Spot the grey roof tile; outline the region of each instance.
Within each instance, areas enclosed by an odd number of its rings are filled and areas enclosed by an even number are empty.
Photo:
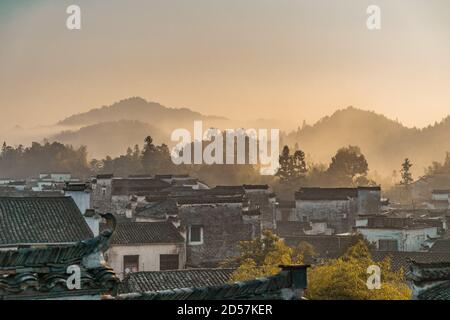
[[[28,244],[47,243],[70,243],[88,239],[93,237],[93,234],[75,203],[71,197],[0,197],[0,245]]]

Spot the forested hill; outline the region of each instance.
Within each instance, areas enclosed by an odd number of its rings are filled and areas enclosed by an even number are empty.
[[[298,143],[300,148],[306,152],[314,162],[328,162],[339,147],[350,145],[355,145],[359,146],[369,162],[370,168],[384,174],[390,174],[394,170],[398,171],[403,160],[408,157],[414,162],[413,172],[417,175],[423,174],[424,168],[430,165],[432,161],[441,161],[445,156],[445,152],[450,150],[450,117],[449,117],[434,125],[423,129],[409,128],[396,121],[391,120],[382,115],[350,107],[349,108],[337,111],[330,116],[325,117],[313,125],[305,125],[296,131],[283,136],[283,142],[292,145]]]

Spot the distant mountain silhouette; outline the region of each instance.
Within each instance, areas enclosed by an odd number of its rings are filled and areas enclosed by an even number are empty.
[[[350,145],[358,145],[368,159],[370,168],[384,175],[391,175],[394,170],[399,171],[402,162],[407,156],[414,164],[413,171],[416,177],[424,174],[424,169],[434,161],[442,161],[446,151],[450,151],[450,117],[432,126],[423,129],[409,128],[378,113],[350,107],[335,112],[330,116],[326,116],[313,125],[305,125],[296,131],[282,134],[281,143],[293,146],[298,143],[300,148],[306,152],[310,161],[328,163],[339,148]],[[124,153],[127,147],[142,143],[145,136],[150,134],[159,143],[163,142],[171,146],[170,133],[177,128],[185,128],[192,131],[194,120],[204,120],[204,131],[209,127],[225,128],[254,127],[274,128],[272,121],[265,119],[256,119],[245,124],[239,120],[231,120],[221,117],[203,115],[185,108],[179,109],[165,107],[157,103],[135,97],[118,102],[112,105],[71,116],[59,122],[59,126],[75,128],[50,137],[51,139],[75,145],[87,145],[90,156],[101,157],[108,155],[114,156]]]
[[[166,139],[168,135],[157,127],[139,121],[131,120],[122,120],[118,121],[104,122],[83,127],[77,130],[69,131],[64,131],[49,138],[50,141],[57,141],[75,146],[85,145],[88,149],[89,157],[98,158],[102,158],[108,155],[113,156],[117,156],[125,153],[128,147],[132,148],[136,144],[143,145],[146,136],[151,135],[156,143],[160,143]]]
[[[206,116],[186,108],[168,108],[156,102],[148,102],[144,99],[139,97],[134,97],[120,101],[109,106],[105,106],[71,116],[59,122],[58,125],[67,126],[85,126],[103,122],[107,122],[123,120],[138,120],[145,123],[156,125],[161,128],[173,128],[187,125],[192,126],[192,122],[195,120],[226,121],[226,118],[214,116]]]
[[[414,164],[413,171],[416,175],[423,175],[424,169],[434,161],[442,161],[446,151],[450,151],[450,116],[441,122],[423,129],[407,128],[400,123],[389,119],[382,115],[350,107],[349,108],[337,111],[332,115],[323,118],[312,126],[307,125],[294,132],[289,133],[282,138],[283,142],[292,146],[298,143],[300,148],[310,155],[311,159],[316,162],[329,163],[331,158],[340,147],[351,145],[358,145],[367,158],[371,169],[386,174],[391,174],[393,170],[399,171],[402,162],[407,156]]]

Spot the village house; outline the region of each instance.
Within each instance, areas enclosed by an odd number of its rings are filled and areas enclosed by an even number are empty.
[[[60,245],[74,244],[79,241],[90,239],[93,237],[93,232],[89,227],[82,214],[71,197],[58,196],[60,197],[0,197],[0,250],[5,248],[12,249],[35,247],[42,247]]]
[[[169,222],[164,221],[162,222],[121,222],[117,223],[115,231],[110,241],[110,246],[105,255],[106,260],[120,278],[124,277],[129,273],[141,271],[153,271],[181,269],[185,267],[186,257],[186,249],[185,240],[174,225]],[[101,229],[107,227],[102,224]]]
[[[233,257],[239,254],[238,249],[239,241],[250,240],[260,236],[261,226],[260,214],[258,210],[248,210],[248,203],[243,196],[225,197],[209,196],[205,197],[188,198],[178,199],[180,226],[184,233],[187,243],[187,265],[190,267],[209,267],[216,266],[221,262],[228,258]]]
[[[357,215],[367,215],[379,213],[381,204],[381,192],[380,187],[360,187],[356,188],[301,188],[295,193],[296,209],[297,217],[298,221],[307,221],[318,220],[327,221],[329,228],[333,229],[336,234],[352,232],[355,223]]]
[[[99,236],[94,237],[71,197],[43,197],[35,198],[19,197],[17,198],[0,198],[0,300],[16,299],[54,299],[99,300],[103,295],[115,294],[118,283],[118,279],[113,270],[106,265],[102,256],[107,247],[113,228],[108,227]],[[80,273],[80,286],[76,288],[69,287],[69,279],[72,274],[72,269],[78,269]],[[109,226],[114,225],[112,215],[104,216]]]
[[[433,209],[450,209],[450,190],[433,190],[431,196],[431,201],[427,202],[425,202],[428,208]]]
[[[92,193],[91,198],[91,208],[92,208],[101,213],[112,212],[111,195],[112,184],[113,174],[100,174],[91,180]]]
[[[366,226],[361,224],[356,227],[357,232],[361,234],[368,242],[373,244],[379,251],[426,251],[435,240],[439,238],[439,227],[418,222],[411,218],[401,218],[381,216],[368,217]]]
[[[296,206],[295,208],[296,203],[295,201],[283,200],[278,200],[277,198],[277,201],[275,211],[276,222],[292,222],[299,221],[296,211]]]
[[[86,183],[66,183],[63,189],[65,195],[71,197],[74,201],[79,209],[83,214],[87,209],[92,209],[91,196],[92,191],[90,185]]]
[[[426,176],[421,177],[408,186],[411,196],[416,202],[420,203],[425,202],[429,202],[431,194],[433,193],[433,190],[444,190],[449,189],[450,183],[450,174],[446,174],[442,173],[443,174],[424,175]],[[404,189],[404,186],[399,186],[398,189]]]
[[[52,172],[48,173],[40,173],[38,178],[31,179],[30,183],[31,185],[31,189],[34,191],[60,190],[62,190],[66,184],[70,182],[75,183],[80,183],[79,179],[73,178],[71,173],[67,172]]]

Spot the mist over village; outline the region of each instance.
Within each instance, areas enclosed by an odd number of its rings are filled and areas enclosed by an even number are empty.
[[[5,300],[68,300],[149,301],[178,300],[174,314],[209,318],[221,313],[211,305],[194,306],[188,302],[223,300],[221,315],[276,315],[276,300],[293,300],[302,305],[312,300],[450,300],[450,104],[449,23],[442,11],[450,12],[448,3],[437,0],[417,4],[410,11],[424,19],[417,27],[406,24],[401,5],[383,0],[371,5],[345,0],[341,4],[309,1],[228,3],[201,1],[195,6],[182,1],[111,2],[106,16],[102,5],[83,0],[71,5],[44,0],[33,2],[25,0],[19,3],[0,3],[0,144],[0,304]],[[424,47],[407,35],[420,34]]]

